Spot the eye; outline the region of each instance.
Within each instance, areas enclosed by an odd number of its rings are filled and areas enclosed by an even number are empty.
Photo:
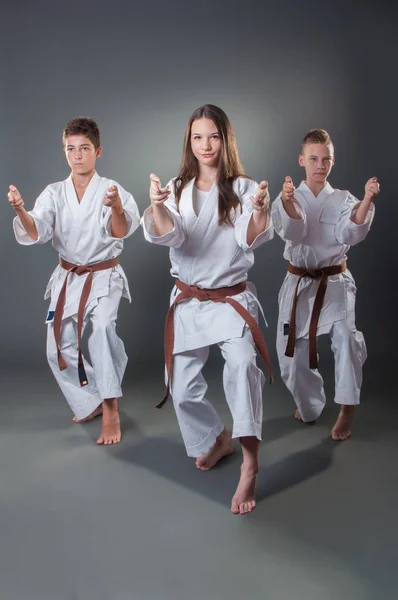
[[[216,139],[220,139],[220,138],[219,134],[215,134],[211,136],[212,138]]]

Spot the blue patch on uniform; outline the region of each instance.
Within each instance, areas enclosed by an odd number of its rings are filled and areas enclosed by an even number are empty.
[[[54,318],[55,311],[49,311],[47,316],[46,321],[47,323],[52,321]]]
[[[289,323],[284,323],[283,326],[283,335],[287,336],[288,334],[289,336]]]

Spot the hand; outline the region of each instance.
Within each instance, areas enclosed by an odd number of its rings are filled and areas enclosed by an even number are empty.
[[[292,179],[289,175],[285,177],[285,181],[283,184],[282,193],[282,197],[281,195],[282,202],[293,202],[294,198],[295,187],[294,187]]]
[[[24,202],[18,190],[15,186],[11,185],[9,186],[8,199],[8,200],[11,206],[16,210],[20,210],[24,206]]]
[[[170,190],[168,186],[164,188],[161,187],[161,183],[159,178],[154,174],[150,174],[150,185],[149,194],[151,202],[156,205],[160,205],[164,203],[168,199],[170,195]]]
[[[111,208],[115,208],[120,207],[122,206],[121,201],[118,190],[119,189],[115,186],[111,186],[108,190],[107,194],[103,200],[103,204]]]
[[[371,177],[367,182],[365,186],[365,195],[364,199],[369,201],[373,201],[374,198],[379,195],[380,190],[380,186],[378,182],[376,177]]]
[[[258,191],[255,197],[251,197],[252,204],[254,211],[261,211],[265,212],[269,209],[270,197],[268,189],[268,181],[261,181]]]

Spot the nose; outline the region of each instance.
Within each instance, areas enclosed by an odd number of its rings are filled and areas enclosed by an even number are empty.
[[[210,138],[206,139],[203,139],[203,150],[210,150],[211,148],[211,142]]]

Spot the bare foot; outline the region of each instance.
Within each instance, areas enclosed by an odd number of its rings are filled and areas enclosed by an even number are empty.
[[[101,403],[91,414],[84,418],[79,420],[78,420],[75,415],[73,418],[73,422],[78,423],[83,423],[91,420],[103,414],[102,404]]]
[[[298,409],[295,412],[295,419],[301,422],[303,422],[302,418]]]
[[[117,399],[105,399],[103,403],[102,432],[96,443],[100,445],[102,444],[107,445],[119,443],[121,439],[120,421],[119,417]]]
[[[303,420],[300,413],[298,409],[297,409],[295,413],[295,419],[307,425],[313,425],[317,422],[315,420],[307,422],[303,421]]]
[[[351,436],[351,425],[353,418],[355,406],[349,405],[342,405],[341,409],[336,422],[332,430],[332,439],[336,441],[343,441],[347,439]]]
[[[253,511],[256,506],[255,491],[258,467],[245,468],[242,464],[240,480],[236,491],[231,503],[231,512],[234,514],[245,514]]]
[[[232,454],[233,450],[230,433],[225,429],[224,429],[217,438],[215,444],[210,451],[200,457],[196,458],[196,464],[197,468],[203,471],[209,470],[213,467],[224,457]]]

